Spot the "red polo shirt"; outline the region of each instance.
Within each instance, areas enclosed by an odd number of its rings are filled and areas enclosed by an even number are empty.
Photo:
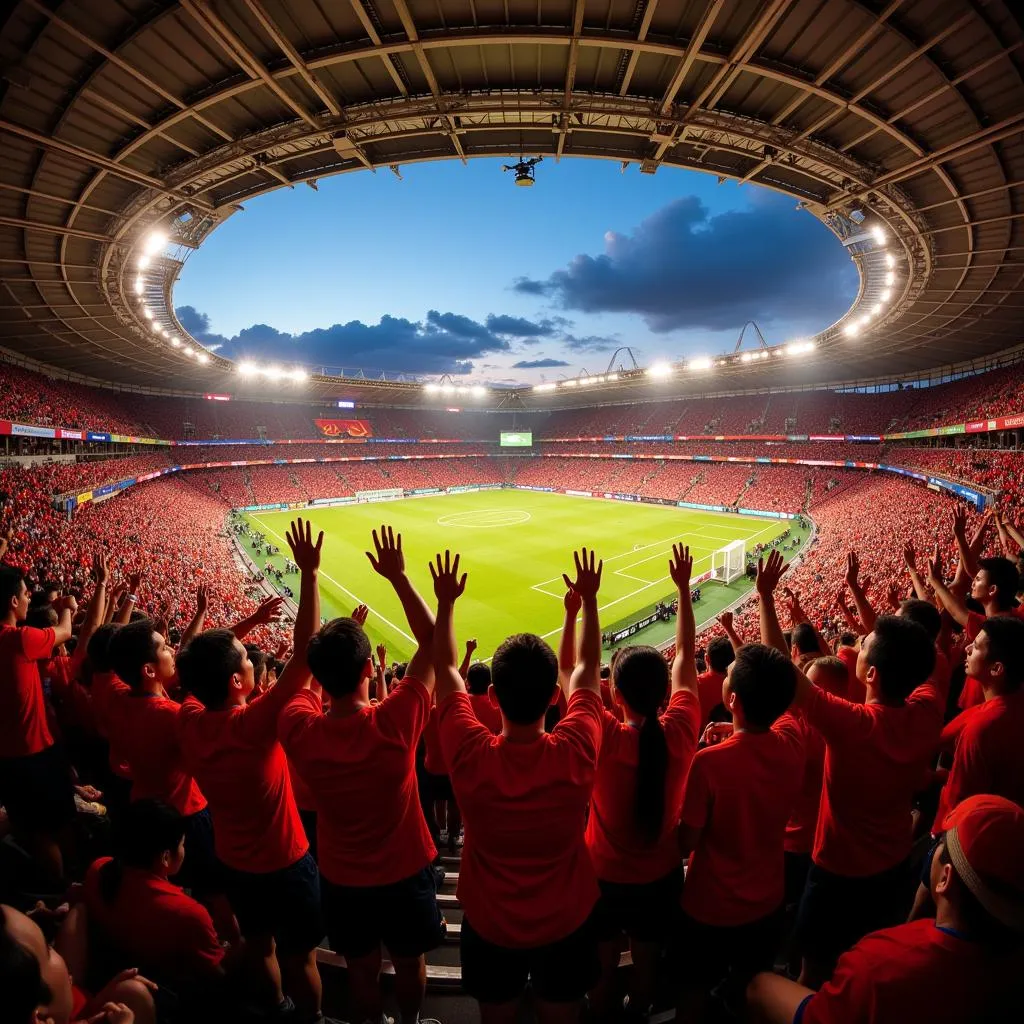
[[[750,923],[771,914],[782,905],[784,894],[784,835],[801,785],[804,756],[804,732],[791,714],[785,713],[764,733],[742,732],[695,753],[686,784],[681,819],[684,825],[700,829],[700,836],[691,855],[682,900],[683,910],[697,921],[718,926],[734,926]]]
[[[586,836],[587,845],[598,878],[610,882],[642,884],[660,879],[681,865],[676,835],[686,777],[699,740],[701,708],[699,701],[690,691],[682,690],[674,693],[661,719],[669,754],[665,793],[665,808],[661,834],[657,842],[649,846],[637,831],[635,817],[639,732],[637,728],[621,723],[605,709],[603,716],[603,737]]]
[[[376,886],[392,884],[413,875],[431,863],[436,854],[419,802],[415,765],[416,747],[428,713],[431,697],[421,682],[407,674],[381,703],[369,705],[350,715],[323,714],[319,697],[307,689],[295,694],[282,713],[277,730],[291,763],[307,785],[317,808],[317,855],[322,875],[333,884],[349,886]]]
[[[0,758],[23,757],[39,753],[53,745],[54,740],[47,721],[38,661],[51,657],[56,633],[52,628],[42,629],[1,625],[0,630]]]
[[[592,792],[602,732],[602,702],[597,692],[578,689],[569,699],[567,712],[551,733],[544,733],[528,743],[514,743],[482,726],[465,691],[453,694],[440,704],[441,742],[465,825],[465,840],[457,896],[474,928],[489,942],[509,948],[529,948],[545,945],[570,935],[586,921],[598,900],[599,889],[584,839],[586,815]]]

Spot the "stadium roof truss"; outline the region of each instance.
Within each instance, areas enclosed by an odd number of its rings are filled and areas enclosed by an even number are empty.
[[[1020,343],[1024,313],[1024,32],[1011,2],[954,0],[672,0],[103,0],[18,0],[0,27],[0,284],[0,345],[60,369],[126,385],[188,390],[246,390],[232,363],[198,349],[174,316],[171,290],[187,254],[251,196],[354,170],[394,170],[414,161],[528,154],[612,159],[654,174],[663,166],[692,168],[786,192],[844,240],[861,274],[860,293],[849,313],[816,336],[817,350],[797,365],[728,364],[729,387],[918,372],[944,363],[983,358]],[[355,390],[369,401],[414,400],[420,385],[363,380]],[[303,393],[326,396],[337,391],[337,379],[313,378]],[[155,227],[169,235],[169,245],[145,248]]]

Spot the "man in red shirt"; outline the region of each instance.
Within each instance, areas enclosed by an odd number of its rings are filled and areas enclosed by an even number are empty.
[[[758,567],[757,586],[764,643],[744,644],[729,667],[722,702],[733,718],[731,736],[696,753],[687,779],[678,833],[680,852],[690,858],[682,899],[684,919],[676,955],[682,983],[676,1017],[681,1024],[701,1021],[710,992],[727,976],[743,984],[758,971],[771,967],[781,930],[785,887],[784,835],[800,787],[804,760],[804,736],[798,722],[787,712],[796,688],[796,673],[775,614],[773,593],[784,568],[781,553],[774,551]]]
[[[736,659],[732,643],[728,637],[717,637],[709,643],[707,650],[707,670],[697,676],[697,681],[701,710],[701,731],[712,721],[729,721],[729,716],[722,702],[722,690],[728,667]]]
[[[842,956],[831,979],[817,992],[772,973],[758,974],[748,989],[749,1008],[757,1020],[778,1024],[885,1024],[892,1022],[926,1021],[930,1024],[1011,1021],[1024,1018],[1021,947],[1024,928],[1024,808],[997,796],[979,795],[967,798],[943,823],[946,830],[930,869],[929,884],[936,907],[935,917],[913,921],[869,934]]]
[[[602,706],[599,681],[601,643],[597,601],[602,565],[585,549],[575,555],[576,579],[566,583],[582,600],[582,634],[578,661],[571,678],[567,713],[549,734],[544,729],[545,715],[558,682],[558,663],[554,652],[539,636],[516,634],[499,645],[492,662],[492,687],[503,716],[503,732],[496,737],[476,717],[459,671],[453,621],[454,604],[464,591],[467,576],[459,577],[459,556],[439,555],[431,568],[438,605],[434,650],[442,746],[467,829],[457,892],[465,913],[461,933],[462,987],[480,1002],[482,1024],[496,1024],[514,1019],[520,997],[530,979],[542,1020],[577,1020],[582,998],[598,979],[597,933],[592,915],[600,893],[584,839],[587,808],[592,791],[602,729]]]
[[[924,785],[925,773],[941,731],[945,699],[932,677],[936,648],[924,627],[904,616],[877,617],[857,656],[857,679],[865,688],[865,703],[852,703],[811,684],[802,674],[798,678],[796,703],[808,723],[820,732],[826,743],[824,783],[810,870],[799,913],[797,933],[804,960],[802,981],[819,984],[830,975],[838,956],[870,931],[904,919],[909,908],[910,864],[913,798]]]
[[[190,694],[180,708],[178,726],[184,769],[197,781],[209,803],[215,831],[215,850],[228,896],[246,940],[246,951],[263,988],[253,993],[270,1011],[291,1006],[283,991],[295,1000],[296,1024],[321,1020],[321,986],[314,953],[323,934],[319,879],[292,793],[286,757],[277,737],[278,720],[284,707],[311,679],[306,657],[307,645],[319,625],[318,573],[323,534],[313,543],[309,524],[298,518],[287,533],[293,559],[301,571],[300,600],[294,628],[293,655],[274,688],[249,701],[254,688],[254,670],[243,643],[228,629],[210,629],[193,638],[178,654],[177,667],[182,688]]]
[[[30,596],[23,574],[12,566],[0,565],[0,802],[5,807],[15,835],[31,855],[46,882],[60,884],[64,875],[63,838],[76,813],[71,767],[61,746],[56,744],[48,726],[38,662],[51,657],[54,647],[71,639],[73,614],[78,608],[74,597],[59,599],[55,607],[60,616],[55,628],[39,629],[17,625],[28,615]]]
[[[424,998],[426,975],[424,954],[442,942],[444,933],[431,863],[436,853],[419,801],[415,765],[416,747],[428,716],[434,684],[432,653],[434,617],[406,574],[401,537],[382,525],[380,538],[374,530],[373,568],[394,587],[418,646],[403,676],[381,702],[370,702],[370,682],[374,675],[370,641],[360,625],[351,618],[333,619],[308,642],[307,657],[316,684],[294,695],[279,719],[279,734],[290,761],[311,792],[317,806],[318,852],[325,923],[332,950],[346,957],[355,1020],[379,1022],[383,1017],[379,981],[382,962],[381,945],[386,945],[395,968],[395,989],[403,1021],[416,1021]],[[321,686],[330,697],[330,712],[323,713],[319,693]]]

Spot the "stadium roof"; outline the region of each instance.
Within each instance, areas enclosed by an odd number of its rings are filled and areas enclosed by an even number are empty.
[[[728,0],[204,0],[19,0],[1,16],[0,345],[63,370],[119,383],[194,391],[245,390],[232,363],[196,350],[172,314],[171,289],[185,255],[251,196],[350,170],[395,170],[412,161],[531,154],[609,158],[655,173],[665,165],[692,168],[788,192],[845,240],[861,271],[861,293],[851,312],[817,336],[817,350],[804,360],[726,366],[731,388],[897,374],[991,354],[1021,342],[1024,319],[1024,34],[1011,2],[954,0]],[[360,391],[376,401],[413,386],[375,384]],[[314,379],[304,393],[326,396],[338,385]],[[171,236],[167,246],[146,245],[156,227]],[[885,251],[869,231],[880,226]]]

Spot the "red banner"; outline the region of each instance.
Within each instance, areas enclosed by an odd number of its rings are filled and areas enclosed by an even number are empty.
[[[345,436],[361,438],[373,436],[372,429],[369,423],[364,420],[357,420],[317,419],[315,423],[324,436],[333,437]]]

